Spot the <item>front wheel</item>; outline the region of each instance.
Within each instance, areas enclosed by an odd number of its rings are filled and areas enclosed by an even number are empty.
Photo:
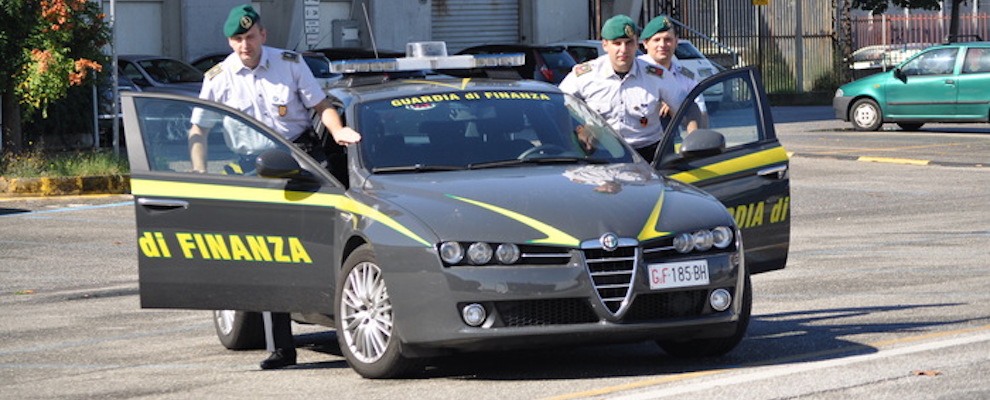
[[[213,321],[217,336],[223,346],[233,350],[253,350],[265,348],[265,337],[263,321],[260,313],[234,310],[214,310],[213,315]]]
[[[346,260],[341,272],[336,291],[337,310],[336,323],[337,334],[340,347],[349,364],[357,373],[366,378],[390,378],[399,377],[412,370],[415,365],[412,361],[401,354],[401,346],[398,335],[398,328],[394,322],[392,305],[382,271],[377,262],[374,253],[368,245],[361,245]]]
[[[735,332],[731,336],[722,338],[711,338],[680,340],[658,340],[657,344],[666,352],[672,356],[684,358],[709,357],[719,356],[727,353],[733,349],[741,342],[747,331],[751,315],[752,301],[752,289],[748,272],[745,278],[741,309]]]
[[[881,110],[877,103],[870,99],[860,99],[853,103],[850,113],[850,120],[856,130],[865,131],[877,131],[881,127],[883,119]]]

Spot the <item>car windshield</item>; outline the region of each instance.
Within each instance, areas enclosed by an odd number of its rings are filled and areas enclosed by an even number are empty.
[[[675,50],[675,56],[680,60],[695,59],[699,59],[706,57],[695,47],[692,44],[684,42],[679,42]]]
[[[171,83],[201,83],[203,79],[202,72],[187,64],[178,60],[164,59],[151,59],[138,62],[142,69],[144,69],[151,78],[160,83],[166,84]]]
[[[363,138],[360,144],[364,166],[373,172],[429,171],[459,169],[506,167],[538,163],[612,163],[631,162],[633,158],[621,141],[594,112],[572,97],[557,93],[509,91],[458,91],[452,92],[394,98],[360,104],[356,112]]]

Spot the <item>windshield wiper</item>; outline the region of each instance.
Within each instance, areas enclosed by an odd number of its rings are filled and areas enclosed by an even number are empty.
[[[420,172],[443,171],[452,171],[468,169],[464,166],[436,165],[414,164],[414,165],[383,167],[376,167],[371,170],[372,173],[383,173],[406,172]]]
[[[514,159],[477,163],[469,164],[467,169],[477,169],[498,167],[507,166],[533,164],[548,164],[571,163],[606,164],[611,162],[607,160],[594,158],[574,157],[558,157],[541,157],[518,159]]]

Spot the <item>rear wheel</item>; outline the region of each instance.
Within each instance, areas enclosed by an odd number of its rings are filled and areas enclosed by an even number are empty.
[[[735,332],[731,336],[723,338],[710,338],[683,340],[658,340],[657,344],[666,352],[672,356],[686,358],[719,356],[727,353],[736,347],[745,336],[751,316],[752,298],[752,289],[748,272],[745,281],[741,309]]]
[[[856,130],[865,131],[875,131],[879,129],[882,124],[882,111],[876,102],[870,99],[860,99],[853,103],[850,113],[850,120]]]
[[[916,131],[920,129],[924,124],[925,123],[916,123],[902,122],[898,122],[897,124],[902,130],[909,131]]]
[[[394,322],[392,305],[381,269],[378,265],[374,253],[367,244],[359,247],[346,259],[336,291],[337,309],[336,326],[339,345],[350,366],[359,374],[366,378],[390,378],[399,377],[411,371],[416,366],[411,359],[402,356],[397,327]]]
[[[265,348],[265,337],[263,321],[260,313],[234,310],[215,310],[213,321],[218,338],[225,348],[235,350],[252,350]]]

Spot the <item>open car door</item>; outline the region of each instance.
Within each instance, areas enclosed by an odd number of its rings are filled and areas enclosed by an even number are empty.
[[[303,152],[246,115],[221,105],[193,98],[163,94],[128,92],[122,97],[122,103],[136,214],[140,295],[143,308],[230,309],[253,311],[316,312],[332,315],[334,237],[337,203],[344,201],[342,186]],[[200,126],[209,127],[205,172],[193,172],[188,141],[168,140],[164,133],[169,126],[190,121],[190,113],[201,113]],[[259,176],[258,166],[262,174],[271,176],[277,166],[283,178]]]
[[[746,264],[751,274],[784,268],[788,254],[790,225],[789,158],[776,136],[769,105],[758,69],[753,66],[720,73],[701,82],[690,94],[666,130],[653,165],[661,174],[697,186],[718,198],[734,216],[742,232]],[[722,100],[717,112],[708,112],[690,104],[706,91],[721,84]]]

